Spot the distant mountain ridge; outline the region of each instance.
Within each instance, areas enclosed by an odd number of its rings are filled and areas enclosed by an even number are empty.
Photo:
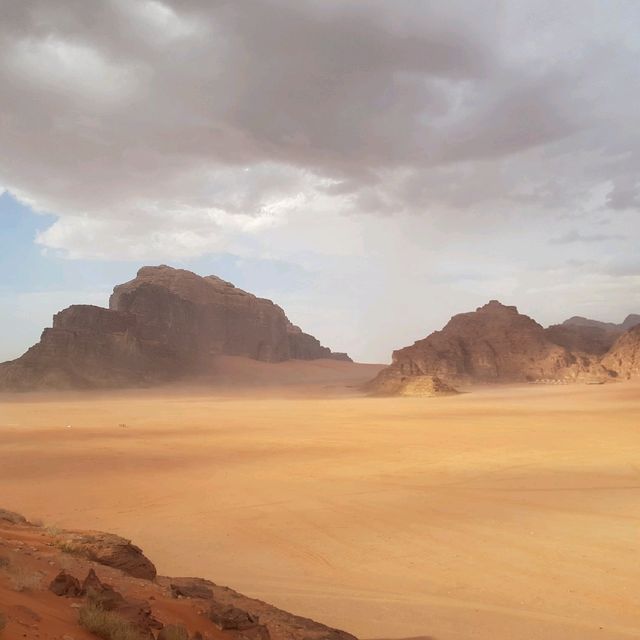
[[[215,355],[239,355],[267,362],[280,362],[292,359],[311,360],[325,358],[351,361],[346,354],[333,352],[289,321],[281,307],[268,300],[244,291],[215,276],[201,277],[189,271],[162,266],[141,268],[133,280],[115,287],[107,309],[90,305],[74,305],[54,315],[53,327],[44,330],[40,341],[18,359],[0,365],[0,389],[21,390],[48,388],[93,388],[148,385],[206,371]]]
[[[574,316],[557,325],[552,325],[546,329],[547,336],[551,341],[572,351],[578,351],[598,356],[602,356],[610,350],[619,336],[640,323],[640,314],[629,314],[622,323],[618,324],[610,322],[604,322],[579,316]]]

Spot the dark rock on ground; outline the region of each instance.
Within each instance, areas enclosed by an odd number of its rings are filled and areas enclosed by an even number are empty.
[[[11,524],[20,525],[25,525],[29,523],[26,518],[20,514],[4,509],[0,509],[0,521],[7,522]]]
[[[214,602],[211,606],[209,612],[209,619],[222,630],[245,630],[259,625],[259,617],[237,607]]]
[[[170,585],[172,595],[176,598],[180,597],[202,599],[212,599],[213,593],[209,582],[205,580],[197,578],[174,578]]]
[[[133,577],[152,580],[156,577],[156,569],[152,562],[144,555],[141,549],[126,539],[119,536],[100,532],[72,535],[68,541],[79,553],[94,561],[104,565],[116,568]]]
[[[79,597],[83,591],[78,579],[62,570],[52,581],[49,586],[49,590],[58,596],[71,597]]]
[[[111,586],[101,581],[93,569],[90,569],[88,574],[82,584],[81,590],[81,594],[87,597],[98,605],[103,609],[107,611],[112,611],[124,604],[125,600],[123,596]]]

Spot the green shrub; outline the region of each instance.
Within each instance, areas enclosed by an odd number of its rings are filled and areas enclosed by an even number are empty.
[[[143,640],[142,636],[138,630],[128,621],[114,612],[106,611],[94,604],[90,603],[82,607],[79,611],[79,622],[81,626],[104,640]]]

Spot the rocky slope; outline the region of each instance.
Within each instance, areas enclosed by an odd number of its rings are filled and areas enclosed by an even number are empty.
[[[53,326],[42,333],[41,341],[16,360],[0,365],[0,389],[23,390],[46,388],[88,388],[151,384],[205,371],[216,355],[240,355],[267,362],[279,362],[291,359],[315,359],[328,358],[351,361],[346,354],[333,353],[315,338],[289,322],[283,310],[271,301],[254,296],[214,276],[202,277],[185,270],[161,266],[141,268],[134,280],[115,287],[108,309],[86,305],[75,305],[55,315]]]
[[[545,331],[548,339],[553,342],[570,350],[598,356],[603,356],[613,345],[617,338],[634,326],[640,324],[640,314],[629,314],[621,324],[593,320],[579,316],[572,317],[560,324],[548,327]]]
[[[628,379],[631,378],[640,377],[640,325],[636,325],[618,338],[608,353],[603,357],[602,362],[603,366],[612,371],[616,372],[619,377]]]
[[[0,637],[9,639],[44,640],[93,640],[98,628],[117,625],[122,635],[105,637],[143,640],[356,640],[352,635],[284,611],[203,579],[158,577],[152,563],[137,546],[115,535],[95,532],[61,531],[32,524],[20,515],[0,509],[0,621],[4,621],[5,628]]]
[[[575,353],[549,339],[543,327],[527,316],[519,313],[516,308],[494,300],[475,311],[454,316],[441,331],[437,331],[410,346],[394,352],[391,365],[379,373],[369,386],[376,393],[396,393],[406,380],[419,376],[434,376],[451,383],[486,382],[514,382],[553,379],[571,380],[607,374],[595,358],[583,353]]]

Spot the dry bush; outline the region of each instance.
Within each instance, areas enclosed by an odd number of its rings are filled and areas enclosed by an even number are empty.
[[[6,569],[10,566],[11,562],[8,556],[0,556],[0,570],[5,569]]]
[[[0,612],[0,632],[2,632],[6,626],[6,617],[4,614]]]
[[[24,567],[17,565],[15,565],[10,568],[10,579],[14,589],[19,592],[36,590],[40,588],[42,580],[42,576],[40,573],[32,571]]]
[[[105,640],[143,640],[142,636],[135,626],[114,612],[106,611],[94,604],[88,603],[79,610],[79,624],[90,632]]]
[[[53,545],[59,549],[64,553],[77,556],[82,556],[86,557],[87,554],[85,549],[81,546],[71,541],[67,540],[54,540]]]
[[[60,535],[62,531],[60,528],[53,526],[48,525],[44,529],[45,532],[52,537],[56,537]]]
[[[168,625],[163,628],[161,632],[162,640],[188,640],[188,632],[184,627],[180,626],[172,625]]]

